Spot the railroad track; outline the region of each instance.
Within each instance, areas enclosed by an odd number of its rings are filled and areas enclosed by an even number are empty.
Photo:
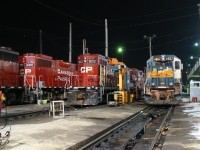
[[[5,115],[1,116],[1,119],[4,120],[13,120],[17,119],[33,117],[39,115],[44,114],[48,114],[49,110],[47,109],[38,111],[30,112],[26,112],[13,114]]]
[[[0,119],[3,120],[13,120],[18,119],[29,118],[34,117],[40,115],[48,116],[49,112],[49,108],[44,108],[46,109],[30,111],[26,111],[22,112],[24,111],[17,113],[18,112],[10,114],[6,112],[2,113],[1,114]],[[96,105],[98,106],[82,107],[76,107],[72,106],[68,107],[65,106],[65,111],[74,111],[79,110],[84,111],[84,109],[88,109],[86,110],[91,109],[102,108],[108,105]],[[7,111],[9,111],[8,109]]]
[[[151,106],[147,107],[143,110],[114,125],[91,137],[67,149],[69,150],[73,150],[77,149],[82,150],[111,150],[109,149],[118,150],[122,150],[143,149],[147,149],[151,150],[160,144],[158,144],[162,136],[161,135],[163,134],[163,130],[170,115],[172,113],[173,107],[168,108],[164,107],[149,107]]]

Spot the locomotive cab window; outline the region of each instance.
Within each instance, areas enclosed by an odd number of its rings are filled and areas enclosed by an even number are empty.
[[[5,61],[18,62],[18,56],[20,55],[16,54],[7,52],[0,51],[0,59]]]
[[[47,60],[39,59],[38,60],[38,66],[42,67],[46,67],[51,68],[52,64],[52,62]]]
[[[179,61],[175,61],[175,69],[180,69],[180,62]]]
[[[194,83],[194,87],[199,87],[199,83]]]
[[[148,64],[148,71],[152,71],[152,63],[150,61]]]
[[[84,62],[83,60],[78,60],[79,65],[80,64]]]

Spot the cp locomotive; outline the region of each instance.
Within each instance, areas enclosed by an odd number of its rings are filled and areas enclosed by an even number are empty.
[[[100,103],[102,103],[105,98],[106,93],[116,90],[117,90],[118,86],[118,76],[116,72],[118,70],[118,66],[116,65],[110,65],[109,63],[109,59],[108,59],[104,56],[97,54],[93,54],[85,53],[87,54],[79,55],[78,58],[78,69],[77,78],[74,80],[78,80],[75,82],[78,83],[78,86],[70,86],[68,90],[68,102],[72,105],[96,105]]]
[[[182,78],[181,71],[183,68],[183,66],[180,59],[174,55],[154,55],[156,56],[152,56],[148,61],[147,59],[146,74],[146,79],[144,91],[145,96],[145,100],[148,104],[153,105],[174,105],[178,104],[181,100],[182,86]]]
[[[8,48],[0,47],[0,54],[1,57],[0,62],[0,89],[6,96],[8,104],[21,104],[25,102],[32,103],[36,102],[36,99],[51,99],[67,97],[64,94],[66,89],[69,85],[73,85],[73,79],[70,77],[76,73],[76,64],[65,62],[62,60],[55,60],[50,56],[45,55],[41,54],[24,54],[20,56],[18,52],[15,52]]]

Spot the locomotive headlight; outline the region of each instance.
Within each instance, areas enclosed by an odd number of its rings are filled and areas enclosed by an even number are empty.
[[[90,87],[93,89],[96,87],[92,86]]]
[[[169,86],[173,86],[173,83],[171,82],[170,81]]]
[[[153,83],[150,85],[155,86],[155,82],[151,82]]]
[[[69,86],[70,89],[73,89],[73,86]]]

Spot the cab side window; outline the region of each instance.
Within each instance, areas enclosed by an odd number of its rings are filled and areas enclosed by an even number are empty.
[[[152,71],[152,63],[150,61],[148,64],[148,71]]]
[[[175,69],[180,69],[180,61],[175,61]]]

